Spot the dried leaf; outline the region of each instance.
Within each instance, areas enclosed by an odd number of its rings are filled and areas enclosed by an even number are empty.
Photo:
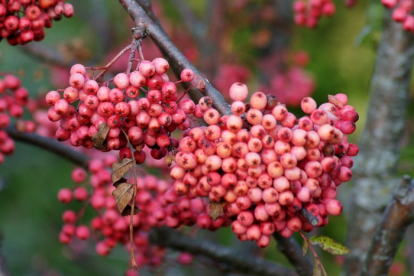
[[[172,156],[168,155],[166,157],[166,162],[167,166],[171,166],[172,162],[173,161]]]
[[[112,182],[114,183],[121,179],[124,174],[133,166],[133,161],[132,159],[124,158],[122,161],[122,163],[118,163],[118,162],[113,163],[112,168],[113,171],[111,177],[112,175]]]
[[[339,99],[332,95],[328,95],[328,101],[334,105],[340,108],[343,108],[343,104],[342,103]]]
[[[322,274],[321,264],[320,263],[318,259],[316,258],[315,257],[313,272],[313,276],[321,276]]]
[[[131,215],[131,211],[132,207],[129,205],[128,204],[124,210],[123,210],[121,214],[122,216],[126,216]],[[134,209],[134,214],[138,214],[141,210],[139,207],[135,206]]]
[[[128,181],[126,179],[122,177],[122,178],[117,181],[113,183],[113,186],[117,188],[120,184],[125,183]]]
[[[330,254],[341,255],[347,254],[351,251],[348,248],[336,241],[326,236],[315,236],[309,239],[309,240],[311,244],[320,246],[322,249],[326,251],[332,253]]]
[[[303,256],[304,255],[306,255],[307,251],[309,246],[307,240],[304,240],[302,247]]]
[[[118,184],[117,188],[112,192],[112,194],[115,198],[118,209],[122,214],[128,205],[129,207],[129,202],[130,202],[133,196],[133,185],[128,183],[120,183],[122,184]]]
[[[204,78],[199,75],[196,74],[194,78],[191,82],[192,86],[196,88],[201,92],[204,92],[206,87],[206,83],[204,79]]]
[[[226,203],[225,201],[222,201],[218,202],[210,202],[209,208],[210,212],[210,217],[214,220],[215,220],[223,214],[224,212],[223,208]]]
[[[92,140],[94,143],[94,147],[100,150],[105,149],[106,149],[106,145],[104,143],[109,132],[110,128],[106,123],[100,123],[98,127],[98,132],[93,135]]]

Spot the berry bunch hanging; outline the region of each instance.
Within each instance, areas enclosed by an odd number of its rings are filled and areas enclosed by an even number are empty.
[[[60,20],[63,16],[68,17],[72,17],[74,13],[73,5],[64,2],[64,0],[2,0],[0,3],[0,37],[7,39],[8,43],[11,45],[23,45],[33,41],[40,41],[44,39],[45,35],[44,28],[48,28],[52,27],[52,20]]]
[[[353,133],[358,116],[353,107],[347,104],[347,97],[343,94],[329,96],[329,102],[318,107],[315,101],[309,97],[304,98],[301,103],[302,110],[308,115],[298,119],[273,97],[260,92],[253,93],[248,105],[244,103],[248,95],[248,90],[245,84],[235,83],[230,89],[230,96],[233,101],[231,108],[233,114],[221,117],[215,109],[207,109],[204,114],[204,120],[210,126],[191,128],[180,141],[175,160],[177,164],[171,171],[171,177],[175,179],[174,188],[177,194],[191,198],[198,197],[208,197],[211,202],[223,204],[225,216],[233,218],[232,229],[241,240],[253,240],[263,247],[269,244],[271,234],[276,230],[286,238],[298,231],[310,231],[316,226],[325,226],[328,222],[328,215],[340,215],[343,206],[336,198],[336,187],[342,183],[350,180],[352,176],[351,168],[353,164],[351,157],[356,155],[358,151],[357,146],[347,142],[347,135]],[[301,213],[304,208],[318,220],[312,225]],[[200,106],[209,100],[203,97],[200,101]]]

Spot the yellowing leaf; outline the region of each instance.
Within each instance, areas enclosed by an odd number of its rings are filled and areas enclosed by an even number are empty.
[[[322,274],[321,264],[320,263],[318,259],[316,258],[315,257],[313,272],[313,276],[321,276]]]
[[[304,242],[302,246],[302,249],[303,255],[306,255],[307,251],[309,246],[307,240],[304,240]]]
[[[112,182],[114,183],[121,179],[124,174],[133,166],[133,161],[132,159],[124,158],[121,163],[115,162],[114,164],[113,162],[112,169],[113,171],[111,175],[112,177]]]
[[[340,255],[348,254],[350,251],[348,248],[336,241],[326,236],[315,236],[309,239],[309,240],[312,245],[316,245],[320,246],[323,250],[330,252],[331,254]]]

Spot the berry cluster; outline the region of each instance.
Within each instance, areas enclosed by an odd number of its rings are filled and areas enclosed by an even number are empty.
[[[92,208],[96,211],[97,216],[92,219],[89,227],[78,223],[82,220],[85,206],[77,213],[72,210],[68,210],[63,213],[62,218],[64,223],[59,238],[62,243],[67,244],[75,237],[81,240],[89,239],[91,230],[95,233],[93,236],[98,238],[95,249],[98,254],[102,256],[107,256],[116,245],[120,244],[125,247],[125,250],[129,251],[129,230],[130,216],[122,217],[118,210],[116,202],[112,194],[115,188],[112,184],[110,171],[108,170],[117,159],[112,155],[107,155],[103,160],[99,159],[91,159],[88,169],[91,175],[88,181],[85,169],[77,168],[72,171],[72,180],[75,182],[76,186],[70,189],[66,188],[61,189],[58,194],[59,201],[65,204],[69,203],[74,199],[81,202],[88,202]],[[161,207],[166,205],[163,196],[171,185],[165,181],[150,175],[137,180],[137,190],[136,203],[141,210],[133,219],[134,233],[134,243],[136,256],[136,260],[139,266],[149,265],[150,266],[158,266],[162,264],[165,253],[165,249],[158,246],[151,246],[148,239],[149,231],[152,227],[160,227],[164,225],[165,212]],[[91,187],[91,192],[88,192],[84,185]]]
[[[293,4],[293,8],[295,15],[294,19],[295,23],[299,26],[305,26],[309,28],[314,28],[317,26],[318,22],[322,16],[330,17],[334,15],[336,11],[336,7],[332,0],[298,0]],[[351,7],[356,4],[356,0],[346,0],[345,3],[347,7]]]
[[[14,141],[10,138],[6,132],[1,130],[12,124],[12,118],[18,119],[15,124],[18,131],[25,132],[33,132],[36,127],[35,122],[21,119],[24,112],[24,107],[28,105],[29,101],[29,95],[27,89],[21,86],[21,82],[19,78],[8,73],[3,80],[0,80],[0,163],[4,162],[4,154],[8,155],[13,153],[15,148]]]
[[[68,17],[72,17],[74,13],[73,5],[64,2],[64,0],[2,0],[0,4],[0,37],[6,38],[10,45],[15,45],[19,44],[23,45],[28,43],[31,41],[40,41],[44,39],[45,35],[44,28],[48,28],[52,27],[52,20],[60,20],[63,16]]]
[[[343,206],[336,198],[336,187],[352,177],[351,168],[353,164],[351,157],[356,155],[358,151],[357,146],[347,142],[347,135],[353,133],[358,116],[353,107],[348,105],[346,95],[329,96],[329,102],[318,107],[315,101],[308,96],[301,101],[301,109],[308,115],[298,119],[272,96],[259,92],[253,94],[248,105],[244,103],[248,96],[248,89],[244,84],[236,83],[230,89],[229,95],[233,101],[231,108],[233,115],[220,116],[216,110],[211,108],[205,111],[204,118],[209,127],[197,127],[185,132],[179,143],[178,152],[175,157],[176,165],[171,171],[170,176],[175,179],[174,189],[177,194],[191,198],[198,197],[209,197],[210,201],[225,203],[225,216],[233,218],[232,229],[241,240],[255,240],[260,247],[268,246],[273,231],[278,231],[287,238],[297,231],[310,231],[314,226],[301,215],[301,210],[305,209],[318,219],[317,227],[328,224],[328,214],[339,215]],[[208,100],[202,98],[199,106]]]
[[[137,163],[142,164],[146,158],[145,152],[141,150],[144,146],[151,148],[151,156],[156,159],[160,159],[166,156],[168,151],[178,146],[178,141],[169,135],[176,129],[185,130],[190,127],[192,117],[200,118],[204,115],[202,109],[190,99],[178,99],[176,83],[170,82],[166,73],[169,68],[168,62],[162,58],[157,58],[152,61],[141,61],[136,71],[129,74],[119,73],[112,80],[99,84],[96,80],[99,76],[94,79],[88,78],[85,67],[79,64],[72,66],[69,82],[70,86],[63,90],[63,98],[58,91],[50,91],[46,96],[46,102],[51,106],[48,112],[48,116],[51,121],[60,121],[60,127],[56,133],[56,138],[60,141],[70,140],[71,144],[76,147],[82,146],[86,148],[96,147],[102,151],[119,150],[120,158],[130,158],[134,154]],[[107,125],[109,130],[102,144],[97,147],[92,140],[95,134],[99,135],[101,125]],[[196,76],[191,69],[184,69],[181,74],[181,82],[192,82]],[[127,146],[127,140],[123,132],[127,133],[128,138],[134,148],[138,149],[133,153]],[[114,88],[108,88],[110,82],[114,84]],[[71,105],[78,101],[77,108]],[[143,88],[148,86],[148,90]]]

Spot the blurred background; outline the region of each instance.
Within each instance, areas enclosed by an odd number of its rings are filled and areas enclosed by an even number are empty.
[[[299,116],[303,115],[298,107],[302,97],[311,95],[319,104],[325,102],[328,94],[345,93],[360,115],[357,130],[350,138],[351,142],[356,143],[365,123],[364,118],[367,106],[369,83],[376,55],[376,47],[380,37],[383,8],[378,1],[361,0],[351,9],[347,9],[342,1],[335,1],[337,11],[334,17],[322,19],[314,30],[295,27],[290,0],[237,0],[227,1],[153,0],[153,8],[164,28],[177,46],[225,96],[231,84],[237,81],[247,83],[251,93],[258,90],[274,94]],[[0,165],[0,215],[1,251],[5,256],[12,275],[39,275],[46,276],[69,275],[123,275],[128,267],[129,255],[123,248],[117,248],[107,257],[100,257],[95,253],[93,241],[75,241],[68,245],[60,244],[58,236],[62,226],[61,214],[68,209],[78,210],[83,205],[74,202],[66,206],[57,201],[57,193],[60,188],[73,186],[70,175],[74,166],[64,159],[29,145],[18,143],[14,154]],[[54,27],[46,30],[46,36],[43,42],[30,44],[42,45],[42,51],[58,52],[66,63],[76,59],[86,66],[102,66],[130,43],[133,23],[118,1],[80,0],[70,0],[75,9],[75,17],[52,23]],[[42,57],[29,46],[9,46],[4,40],[0,45],[1,56],[0,65],[1,72],[10,72],[20,76],[23,83],[33,97],[43,97],[49,90],[67,87],[69,75],[68,67],[42,61]],[[191,266],[183,268],[176,263],[177,253],[172,252],[161,269],[143,268],[142,275],[177,275],[197,272],[206,275],[229,275],[219,267],[213,269],[210,261],[203,258],[196,258]],[[199,234],[227,246],[237,247],[246,246],[256,254],[289,266],[284,256],[277,252],[273,241],[267,249],[258,249],[256,244],[242,245],[227,227],[215,233],[200,230]],[[398,174],[413,173],[414,148],[411,137],[413,127],[407,124]],[[344,214],[338,217],[331,217],[329,225],[317,232],[344,243],[347,225],[345,204]],[[339,275],[343,259],[318,251],[328,275]],[[409,252],[403,244],[398,254],[390,275],[406,275],[406,257]],[[143,48],[145,58],[150,60],[162,54],[150,41],[145,41]],[[340,186],[339,198],[346,201],[352,182]],[[124,72],[127,59],[121,59],[111,69],[112,73]],[[92,211],[87,209],[84,220],[92,217]],[[412,118],[414,108],[409,108]]]

